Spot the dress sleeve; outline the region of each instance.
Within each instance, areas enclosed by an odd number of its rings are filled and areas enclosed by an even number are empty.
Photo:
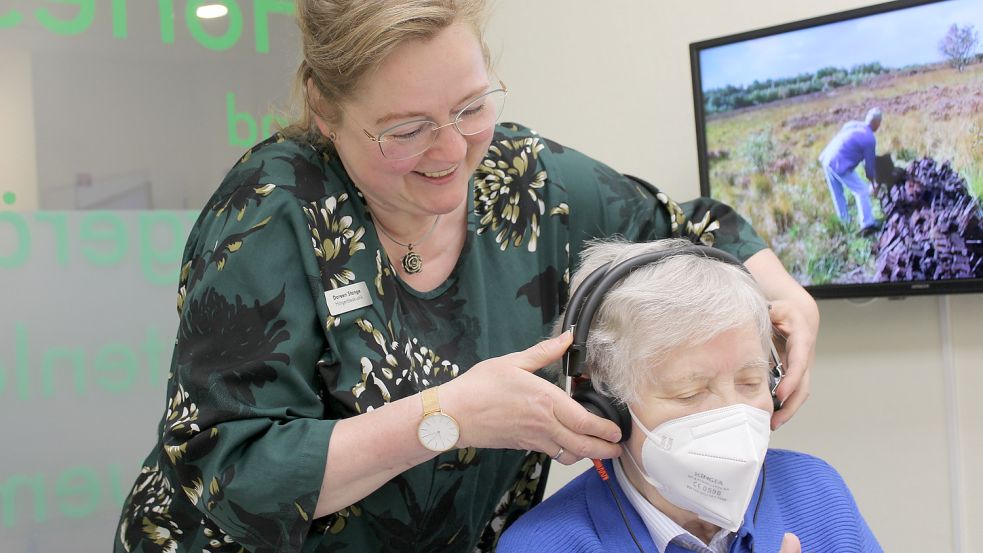
[[[593,239],[619,236],[632,241],[645,241],[676,237],[686,238],[701,244],[720,248],[743,261],[767,246],[748,222],[727,205],[708,198],[701,198],[682,203],[677,203],[655,187],[635,178],[623,175],[613,169],[574,150],[550,143],[551,172],[559,185],[566,190],[568,204],[571,238],[571,259],[577,259],[585,241]]]
[[[324,472],[328,443],[335,421],[325,419],[316,364],[327,355],[325,337],[317,315],[315,283],[317,273],[302,212],[293,195],[271,184],[236,188],[227,202],[211,205],[200,217],[186,248],[178,301],[180,322],[174,353],[167,409],[162,429],[166,462],[172,463],[185,496],[209,519],[250,552],[300,552],[312,520]]]

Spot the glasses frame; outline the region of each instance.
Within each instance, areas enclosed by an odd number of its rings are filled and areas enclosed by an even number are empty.
[[[499,92],[504,92],[503,101],[508,97],[509,90],[506,84],[499,78],[499,88],[487,91],[469,101],[456,115],[453,120],[443,125],[439,125],[430,119],[421,119],[404,122],[390,127],[380,132],[378,136],[374,135],[364,128],[361,128],[363,132],[370,141],[376,142],[382,155],[387,159],[394,161],[401,161],[419,156],[423,154],[431,148],[436,141],[437,136],[440,130],[446,127],[453,125],[462,136],[473,136],[488,129],[483,129],[477,132],[468,134],[463,132],[458,125],[461,120],[462,114],[474,103],[487,95]],[[392,130],[396,128],[411,123],[431,123],[434,127],[431,131],[432,141],[428,146],[418,153],[402,158],[392,158],[386,155],[382,145],[386,141],[384,137]],[[502,114],[500,112],[492,126],[493,128]]]

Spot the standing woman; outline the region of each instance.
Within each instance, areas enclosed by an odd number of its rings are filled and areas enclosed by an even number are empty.
[[[723,248],[743,260],[772,299],[774,321],[789,335],[790,376],[780,393],[788,402],[772,424],[784,422],[805,399],[818,322],[816,306],[743,220],[724,205],[705,200],[679,205],[597,162],[513,124],[497,124],[509,92],[491,70],[482,35],[482,0],[297,0],[304,50],[297,81],[305,99],[305,114],[296,124],[251,149],[232,169],[204,209],[188,240],[178,292],[179,326],[159,436],[123,508],[114,550],[151,552],[491,551],[505,526],[540,500],[550,457],[567,465],[585,457],[617,457],[619,432],[614,423],[592,416],[534,371],[559,359],[569,342],[568,335],[541,342],[566,299],[572,264],[589,238],[617,235],[640,241],[682,234]]]

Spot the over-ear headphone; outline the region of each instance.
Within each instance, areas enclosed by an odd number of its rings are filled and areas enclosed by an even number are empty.
[[[631,271],[644,266],[658,263],[668,258],[680,255],[694,255],[716,260],[736,266],[748,272],[740,261],[728,253],[718,249],[699,245],[687,246],[645,253],[613,265],[608,263],[592,271],[582,282],[569,301],[562,323],[562,331],[573,330],[573,341],[563,358],[563,368],[567,381],[567,390],[577,402],[594,415],[614,421],[621,430],[621,442],[627,441],[631,433],[632,422],[626,406],[595,389],[588,380],[573,388],[573,379],[583,379],[587,353],[587,340],[592,320],[606,293]],[[780,358],[772,343],[771,352],[773,365],[769,373],[769,386],[776,411],[782,406],[776,395],[777,387],[784,374]]]

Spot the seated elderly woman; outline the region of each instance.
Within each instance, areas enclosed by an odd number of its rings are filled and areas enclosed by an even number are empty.
[[[815,553],[882,551],[839,474],[825,462],[806,454],[768,448],[776,371],[768,304],[754,281],[735,260],[733,264],[696,254],[690,242],[674,240],[637,244],[604,241],[588,248],[573,282],[576,288],[594,270],[659,250],[673,250],[673,254],[635,269],[604,293],[586,339],[586,369],[596,390],[629,414],[624,425],[629,431],[621,456],[584,473],[513,524],[500,539],[498,552],[592,552],[596,551],[793,553],[801,550]]]

